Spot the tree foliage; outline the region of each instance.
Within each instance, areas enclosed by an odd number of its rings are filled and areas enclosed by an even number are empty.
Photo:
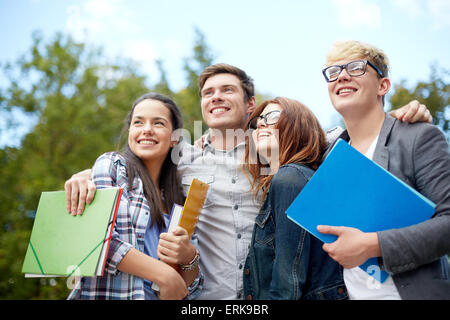
[[[393,109],[400,107],[415,99],[426,105],[433,117],[433,123],[441,128],[444,132],[449,133],[450,129],[450,85],[448,81],[450,74],[450,70],[440,69],[436,64],[431,66],[431,73],[428,81],[422,81],[418,83],[410,89],[407,88],[405,80],[398,84],[394,85],[395,93],[389,98]]]
[[[198,85],[199,77],[204,68],[205,68],[213,63],[214,58],[210,48],[208,46],[205,41],[205,36],[197,29],[195,29],[195,36],[192,56],[184,59],[184,71],[186,75],[187,84],[185,88],[176,93],[174,99],[182,110],[184,123],[184,127],[191,132],[191,136],[193,137],[194,121],[202,121],[202,132],[204,131],[204,127],[200,105],[200,98],[198,94]]]

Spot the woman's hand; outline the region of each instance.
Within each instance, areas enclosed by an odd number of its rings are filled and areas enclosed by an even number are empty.
[[[162,300],[180,300],[186,297],[189,293],[184,279],[182,277],[177,271],[168,265],[166,265],[167,269],[164,273],[163,277],[159,279],[157,283],[160,289],[158,297]]]
[[[160,239],[157,250],[158,257],[163,261],[169,264],[189,264],[196,255],[196,250],[194,245],[190,241],[187,231],[183,228],[178,226],[170,233],[160,233]]]

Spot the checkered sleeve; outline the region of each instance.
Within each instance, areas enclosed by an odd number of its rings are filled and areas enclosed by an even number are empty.
[[[110,152],[102,155],[97,159],[92,170],[91,177],[97,189],[112,187],[117,186],[122,188],[123,192],[117,214],[115,226],[112,235],[105,268],[105,271],[110,274],[115,275],[119,274],[117,266],[128,252],[133,246],[129,243],[121,239],[123,238],[127,238],[132,231],[128,223],[127,185],[125,161],[123,159],[118,153]],[[123,224],[124,225],[129,227],[122,228]]]

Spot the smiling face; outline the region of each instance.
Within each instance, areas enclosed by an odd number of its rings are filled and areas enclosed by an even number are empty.
[[[171,136],[173,129],[170,110],[161,102],[156,100],[146,99],[137,104],[134,108],[129,129],[128,142],[131,151],[145,163],[148,162],[163,163],[171,146]]]
[[[390,83],[388,78],[380,78],[375,70],[368,65],[365,74],[358,76],[350,76],[345,69],[342,70],[336,81],[328,83],[328,90],[331,102],[335,108],[343,117],[355,115],[364,115],[372,109],[377,107],[382,110],[383,103],[382,98],[390,88]],[[335,61],[329,65],[344,65],[356,59],[343,60]]]
[[[277,123],[273,124],[267,125],[264,120],[260,118],[256,125],[257,129],[253,131],[252,136],[253,142],[256,148],[256,152],[267,160],[272,163],[271,159],[274,157],[278,157],[279,141],[279,131],[276,127]],[[273,103],[269,103],[263,110],[259,116],[263,116],[273,111],[281,111],[283,110],[281,106],[277,104]]]
[[[203,118],[208,127],[221,130],[243,128],[254,105],[254,98],[249,99],[249,101],[245,102],[245,95],[239,79],[235,75],[227,73],[222,73],[209,77],[205,82],[201,91],[201,105]]]

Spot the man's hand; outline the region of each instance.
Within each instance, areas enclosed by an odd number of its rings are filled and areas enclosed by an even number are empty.
[[[318,231],[325,234],[333,234],[339,237],[338,239],[332,243],[325,243],[322,248],[328,253],[330,257],[345,268],[352,268],[361,265],[370,258],[380,256],[381,254],[378,242],[378,238],[376,233],[366,233],[359,230],[359,229],[347,227],[325,226],[317,226]]]
[[[194,146],[199,149],[203,150],[204,146],[204,143],[207,136],[207,133],[206,133],[200,137],[200,138],[195,141],[194,142]]]
[[[66,181],[64,186],[65,190],[66,198],[66,205],[68,213],[74,215],[81,215],[84,210],[86,203],[90,204],[94,198],[95,193],[96,189],[95,185],[92,180],[90,180],[91,171],[92,170],[88,169],[81,172],[74,174],[70,179]]]
[[[183,228],[178,226],[170,233],[161,233],[159,243],[157,249],[157,253],[160,260],[165,262],[169,264],[188,264],[195,257],[196,251],[195,246],[190,242],[187,231]]]
[[[413,100],[406,105],[398,109],[393,110],[389,112],[391,116],[403,122],[415,123],[416,122],[425,122],[432,123],[432,117],[429,111],[425,105],[421,104],[417,100]]]

